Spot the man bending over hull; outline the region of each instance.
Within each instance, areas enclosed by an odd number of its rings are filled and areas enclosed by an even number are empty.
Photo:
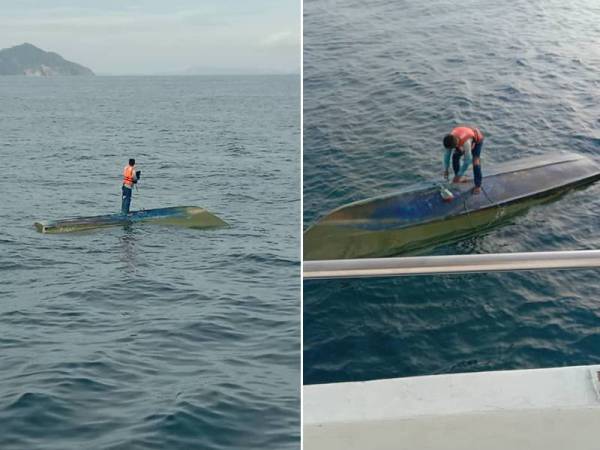
[[[445,148],[444,159],[444,178],[448,180],[450,162],[451,160],[454,174],[453,183],[459,183],[466,182],[465,174],[472,162],[473,167],[474,181],[475,186],[473,190],[473,194],[477,194],[481,193],[482,177],[481,162],[480,157],[484,139],[482,132],[478,128],[474,128],[463,126],[455,127],[443,140],[443,144]],[[462,165],[460,159],[463,158]]]

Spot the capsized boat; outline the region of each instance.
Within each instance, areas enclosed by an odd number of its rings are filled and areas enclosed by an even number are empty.
[[[535,204],[553,199],[570,189],[588,184],[600,179],[600,166],[593,159],[574,153],[561,153],[553,156],[536,156],[498,165],[495,172],[484,174],[482,192],[478,195],[472,195],[473,183],[450,184],[442,186],[438,183],[421,183],[401,191],[351,203],[340,207],[327,214],[304,232],[304,259],[311,260],[376,257],[396,255],[466,236],[493,225]]]
[[[176,225],[189,228],[202,229],[223,227],[229,225],[217,216],[202,208],[194,206],[179,206],[163,208],[134,211],[127,214],[115,214],[85,217],[81,217],[52,221],[45,221],[35,222],[34,225],[39,232],[46,233],[59,233],[80,231],[111,226],[125,225],[140,222],[148,222],[169,225]]]

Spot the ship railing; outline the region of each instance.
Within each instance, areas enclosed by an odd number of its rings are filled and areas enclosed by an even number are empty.
[[[551,269],[571,269],[600,268],[600,250],[574,250],[568,251],[506,253],[457,255],[446,255],[359,259],[303,261],[303,276],[305,280],[316,279],[411,276],[424,275],[478,273]]]

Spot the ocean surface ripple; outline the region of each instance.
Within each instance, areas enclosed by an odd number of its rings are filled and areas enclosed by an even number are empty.
[[[242,448],[265,449],[299,449],[300,308],[299,261],[300,80],[296,75],[271,77],[180,77],[0,78],[0,95],[3,105],[0,150],[2,161],[2,234],[0,246],[0,449],[225,449]],[[129,157],[135,157],[143,176],[134,194],[132,210],[181,205],[200,205],[227,221],[231,228],[206,231],[144,224],[71,234],[41,235],[31,226],[35,220],[110,213],[120,210],[121,170]]]
[[[598,158],[600,150],[600,61],[600,5],[590,0],[569,2],[516,0],[508,5],[487,0],[472,0],[458,5],[447,0],[407,1],[305,0],[304,11],[304,228],[332,209],[349,202],[397,190],[418,181],[442,177],[442,137],[457,123],[477,124],[487,136],[482,156],[483,171],[509,159],[568,150]],[[600,363],[600,285],[597,271],[583,270],[370,280],[314,281],[304,283],[304,382],[308,384],[455,372]],[[435,254],[455,254],[600,248],[600,182],[586,189],[572,192],[555,202],[535,207],[505,225],[484,234],[435,249]]]

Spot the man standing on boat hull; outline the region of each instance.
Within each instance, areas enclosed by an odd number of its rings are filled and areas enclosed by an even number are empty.
[[[481,193],[482,175],[480,157],[484,139],[482,132],[478,128],[474,128],[463,126],[459,126],[454,128],[449,134],[444,137],[443,142],[445,148],[444,161],[444,177],[448,179],[450,162],[451,160],[454,173],[453,183],[466,182],[465,174],[471,164],[473,165],[474,182],[475,186],[473,190],[474,195]],[[462,164],[459,160],[464,157]]]
[[[135,167],[135,159],[129,159],[128,165],[124,167],[123,174],[122,197],[122,201],[121,214],[128,214],[130,209],[131,200],[133,187],[137,182],[140,176],[140,171],[136,172]]]

